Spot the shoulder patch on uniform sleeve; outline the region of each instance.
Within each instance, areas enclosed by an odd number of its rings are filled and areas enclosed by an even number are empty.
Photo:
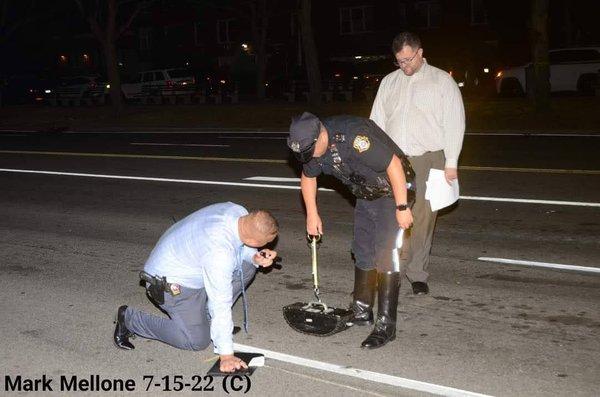
[[[353,141],[353,145],[354,149],[361,153],[368,150],[369,149],[371,144],[369,139],[370,138],[364,135],[357,135]]]

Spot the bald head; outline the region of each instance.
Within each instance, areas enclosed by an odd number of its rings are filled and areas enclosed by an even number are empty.
[[[238,223],[241,241],[246,245],[253,247],[261,247],[274,240],[278,233],[279,227],[278,222],[271,213],[265,210],[255,210],[246,215],[241,217]]]

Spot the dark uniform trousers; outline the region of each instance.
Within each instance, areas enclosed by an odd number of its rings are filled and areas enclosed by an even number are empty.
[[[416,186],[416,200],[412,209],[413,219],[413,225],[409,231],[405,233],[401,255],[401,272],[404,273],[410,282],[427,282],[429,274],[427,270],[429,265],[433,234],[437,215],[437,211],[432,213],[429,201],[425,200],[426,182],[429,176],[430,169],[434,168],[444,170],[445,166],[445,157],[442,150],[428,153],[418,156],[409,156],[408,158],[415,172]]]
[[[352,251],[354,255],[356,266],[363,270],[370,270],[376,268],[378,272],[382,272],[399,271],[393,269],[392,255],[392,251],[395,247],[395,242],[399,227],[396,218],[396,207],[394,199],[390,197],[382,197],[371,201],[360,199],[356,200],[354,219],[354,237],[352,245]]]
[[[207,305],[207,295],[204,288],[194,289],[180,286],[181,294],[174,296],[165,292],[165,301],[160,307],[168,314],[168,318],[148,314],[132,307],[128,307],[125,313],[125,325],[131,332],[145,338],[158,340],[177,348],[187,350],[203,350],[208,346],[211,340],[210,335],[210,323]],[[251,282],[257,270],[251,263],[243,261],[244,288]],[[232,279],[233,302],[235,302],[242,292],[241,281],[237,272]]]

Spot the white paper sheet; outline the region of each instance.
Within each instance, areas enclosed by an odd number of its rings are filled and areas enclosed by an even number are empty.
[[[458,200],[459,196],[459,185],[457,179],[453,180],[451,186],[446,180],[444,170],[434,169],[430,169],[429,177],[426,183],[426,188],[425,199],[429,201],[433,212],[452,204]]]
[[[260,367],[264,366],[265,362],[265,358],[264,355],[260,355],[262,356],[259,356],[252,358],[248,364],[249,367]]]

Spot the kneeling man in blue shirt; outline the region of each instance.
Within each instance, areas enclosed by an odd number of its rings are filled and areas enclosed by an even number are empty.
[[[215,352],[221,356],[220,371],[229,372],[248,367],[243,361],[233,355],[232,331],[233,333],[232,305],[253,278],[258,267],[269,267],[278,253],[269,249],[256,250],[275,240],[278,232],[278,222],[268,211],[260,210],[249,212],[243,207],[230,202],[209,205],[195,212],[171,226],[162,236],[148,258],[144,270],[148,275],[166,279],[168,291],[164,292],[164,301],[160,305],[170,318],[155,316],[127,306],[122,306],[118,309],[114,340],[117,347],[129,350],[135,348],[128,338],[134,335],[157,340],[181,349],[198,351],[206,348],[212,339]]]

